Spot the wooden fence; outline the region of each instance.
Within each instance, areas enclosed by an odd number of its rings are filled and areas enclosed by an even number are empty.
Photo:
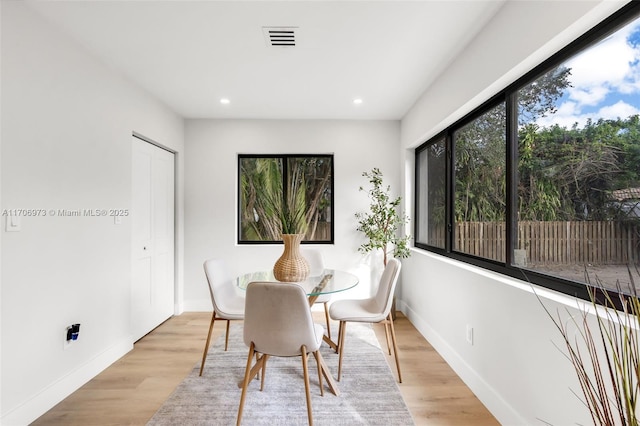
[[[331,241],[331,222],[318,222],[314,230],[308,229],[305,239],[310,240],[310,235],[312,231],[314,231],[313,240],[316,241]]]
[[[636,222],[595,221],[554,222],[520,221],[518,225],[517,247],[516,258],[523,258],[528,264],[545,265],[579,264],[620,265],[639,262],[640,258],[640,225]],[[505,243],[506,230],[503,222],[464,222],[457,224],[455,231],[454,249],[468,254],[503,262],[506,250]],[[431,244],[444,247],[444,235],[432,235]]]

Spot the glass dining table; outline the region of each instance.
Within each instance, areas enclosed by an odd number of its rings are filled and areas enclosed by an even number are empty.
[[[338,293],[355,287],[359,282],[358,277],[350,272],[334,269],[324,269],[321,274],[307,277],[305,280],[297,283],[304,288],[311,306],[320,295]],[[268,271],[260,271],[248,273],[236,277],[235,282],[238,288],[245,290],[250,283],[256,281],[265,281],[280,282],[274,277],[273,270]],[[323,360],[321,364],[321,369],[331,391],[336,395],[340,393],[336,383]],[[331,340],[327,335],[323,335],[323,340],[336,351],[338,350],[336,343]]]
[[[335,269],[324,269],[322,273],[318,275],[308,277],[304,281],[296,282],[304,288],[309,298],[310,306],[314,303],[318,296],[327,294],[338,293],[353,288],[358,284],[359,280],[357,276],[349,272]],[[255,281],[269,281],[278,282],[274,275],[272,270],[268,271],[262,271],[247,273],[236,278],[236,285],[241,289],[245,290],[249,283]]]

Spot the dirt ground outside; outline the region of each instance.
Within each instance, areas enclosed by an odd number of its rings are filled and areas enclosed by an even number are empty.
[[[528,269],[562,278],[585,283],[589,282],[594,285],[601,284],[605,288],[615,290],[617,281],[625,294],[631,287],[631,281],[627,265],[576,265],[528,265]],[[640,293],[640,274],[636,268],[632,265],[630,266],[634,284],[637,292]]]

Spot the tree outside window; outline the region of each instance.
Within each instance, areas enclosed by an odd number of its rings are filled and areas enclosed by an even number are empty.
[[[637,3],[632,2],[613,18],[603,23],[439,134],[416,149],[416,246],[519,278],[527,272],[532,282],[588,299],[587,289],[596,278],[604,287],[621,292],[640,291],[630,283],[628,267],[640,267],[640,60],[640,20]],[[435,235],[444,233],[444,239]]]
[[[280,242],[282,233],[290,233],[291,230],[283,229],[281,214],[285,210],[293,215],[300,214],[300,220],[304,223],[299,228],[304,230],[305,236],[303,242],[326,243],[333,243],[333,155],[239,155],[239,231],[238,239],[239,243],[267,243]]]
[[[455,131],[453,135],[453,142],[455,158],[454,165],[454,220],[455,224],[453,250],[493,260],[504,261],[506,247],[505,242],[506,184],[506,133],[505,104],[501,103]],[[477,242],[478,238],[482,240],[481,247]]]
[[[593,280],[597,276],[605,286],[615,290],[618,283],[628,292],[629,279],[626,267],[640,262],[640,211],[632,206],[640,201],[640,92],[638,86],[640,67],[637,58],[640,53],[640,19],[636,19],[608,37],[579,52],[517,91],[518,98],[532,97],[528,95],[546,87],[544,94],[526,108],[521,104],[518,111],[518,232],[516,249],[521,251],[526,261],[518,266],[571,280],[585,281],[585,268]],[[545,241],[551,239],[556,242],[552,247]]]

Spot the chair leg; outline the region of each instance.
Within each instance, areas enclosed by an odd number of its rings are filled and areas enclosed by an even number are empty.
[[[325,317],[327,328],[327,336],[330,340],[331,339],[331,335],[330,320],[329,315],[328,302],[324,302]]]
[[[384,323],[386,342],[388,350],[388,354],[391,355],[391,347],[389,337],[389,329],[388,324],[385,320]]]
[[[203,354],[199,376],[202,376],[205,363],[207,354],[208,352],[210,341],[215,320],[215,309],[214,311],[211,320],[207,338],[206,341]]]
[[[256,364],[257,365],[260,360],[261,355],[256,351],[254,353]],[[261,377],[262,376],[259,376],[264,374],[264,371],[260,372],[260,370],[256,376],[256,380],[257,379]]]
[[[240,401],[238,410],[237,421],[236,425],[240,426],[244,402],[245,400],[246,392],[248,385],[252,362],[254,355],[255,346],[252,341],[249,350],[243,383]]]
[[[391,337],[393,345],[393,349],[397,368],[398,376],[399,383],[402,383],[401,373],[400,369],[398,352],[397,343],[394,326],[394,322],[391,314],[389,314],[388,319],[390,327],[391,333]]]
[[[307,364],[308,355],[307,353],[306,346],[302,344],[301,351],[305,388],[306,400],[307,404],[308,416],[309,425],[311,426],[313,425],[312,410],[310,390],[310,385]]]
[[[323,388],[322,375],[322,369],[321,365],[322,361],[322,356],[319,350],[314,352],[314,358],[315,356],[318,371],[319,383],[321,396],[324,396]]]
[[[335,347],[336,345],[335,352],[338,353],[339,353],[340,347],[340,341],[344,325],[342,321],[339,324],[338,334],[338,338]]]
[[[261,361],[262,363],[261,374],[261,382],[260,391],[263,391],[264,387],[265,379],[266,368],[266,364],[268,359],[268,355],[263,353]]]
[[[337,380],[340,381],[341,377],[341,371],[343,358],[344,348],[344,342],[346,331],[346,321],[341,321],[340,324],[339,339],[338,350],[339,356],[338,373]]]
[[[230,324],[230,320],[226,320],[226,327],[225,344],[225,350],[226,352],[228,348],[229,332]]]

